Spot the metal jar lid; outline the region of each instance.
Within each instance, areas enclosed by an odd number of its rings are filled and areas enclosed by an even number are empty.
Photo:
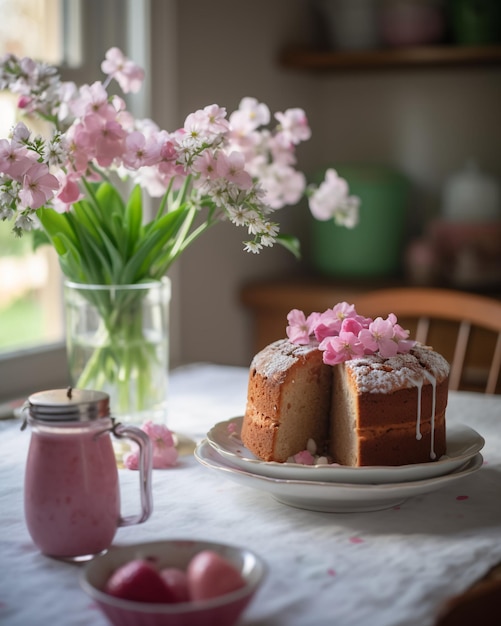
[[[110,416],[109,403],[109,395],[101,391],[68,388],[43,391],[31,395],[28,399],[29,416],[33,419],[46,422],[90,421]]]

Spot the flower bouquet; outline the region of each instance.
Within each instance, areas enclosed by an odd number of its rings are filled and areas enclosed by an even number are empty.
[[[72,381],[75,386],[119,391],[110,400],[119,414],[144,407],[158,386],[151,369],[165,348],[148,339],[142,322],[144,294],[138,286],[160,282],[183,251],[215,224],[226,220],[247,231],[243,249],[254,254],[278,242],[298,256],[299,240],[281,233],[273,214],[307,195],[312,212],[318,219],[334,219],[339,225],[352,226],[357,222],[358,199],[349,196],[346,183],[331,169],[320,187],[307,186],[305,175],[296,168],[296,147],[312,135],[304,111],[296,107],[276,113],[273,127],[269,107],[253,98],[243,98],[238,109],[229,115],[216,103],[188,115],[182,127],[172,132],[159,128],[152,120],[133,118],[123,97],[108,94],[109,83],[115,81],[124,94],[139,91],[145,73],[117,48],[111,48],[101,66],[106,79],[82,86],[62,81],[56,67],[9,54],[0,61],[0,87],[17,94],[19,111],[27,119],[14,127],[9,138],[0,139],[0,219],[12,221],[15,235],[35,228],[37,243],[48,242],[56,249],[62,270],[71,286],[82,287],[81,298],[94,308],[100,321],[94,333],[91,353],[77,365],[78,377]],[[45,132],[38,134],[29,129],[29,121],[37,118],[45,123]],[[151,216],[143,205],[144,195],[159,199]],[[70,364],[79,358],[68,338]]]

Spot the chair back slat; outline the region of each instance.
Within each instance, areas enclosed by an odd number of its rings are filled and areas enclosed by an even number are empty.
[[[462,373],[463,372],[465,357],[469,339],[471,327],[470,323],[466,321],[462,321],[459,326],[454,353],[451,365],[451,369],[449,379],[449,388],[453,390],[458,390],[460,386]]]
[[[428,336],[430,325],[430,318],[426,317],[419,317],[417,321],[416,333],[415,338],[418,342],[426,345],[428,340]]]
[[[486,389],[486,393],[493,394],[495,393],[497,382],[499,378],[501,367],[501,331],[497,337],[496,345],[488,377]]]

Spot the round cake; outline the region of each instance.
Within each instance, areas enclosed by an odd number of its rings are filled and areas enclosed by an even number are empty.
[[[326,364],[318,342],[311,341],[305,346],[283,339],[270,344],[255,356],[250,366],[247,403],[241,433],[243,444],[259,458],[266,461],[284,462],[306,448],[309,440],[314,440],[319,454],[326,454],[332,462],[350,466],[399,465],[429,462],[440,458],[446,452],[445,413],[447,404],[449,365],[441,355],[426,346],[415,344],[407,352],[385,357],[377,352],[352,358],[334,365]]]

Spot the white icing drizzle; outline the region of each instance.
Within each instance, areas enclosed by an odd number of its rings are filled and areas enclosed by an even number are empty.
[[[431,422],[431,443],[430,458],[435,460],[436,456],[434,449],[435,420],[436,396],[436,378],[431,373],[424,369],[423,372],[425,376],[430,382],[432,386],[432,399]]]
[[[417,409],[416,432],[416,439],[421,441],[422,435],[420,429],[421,418],[422,404],[422,397],[423,379],[416,379],[414,380],[417,390]]]

